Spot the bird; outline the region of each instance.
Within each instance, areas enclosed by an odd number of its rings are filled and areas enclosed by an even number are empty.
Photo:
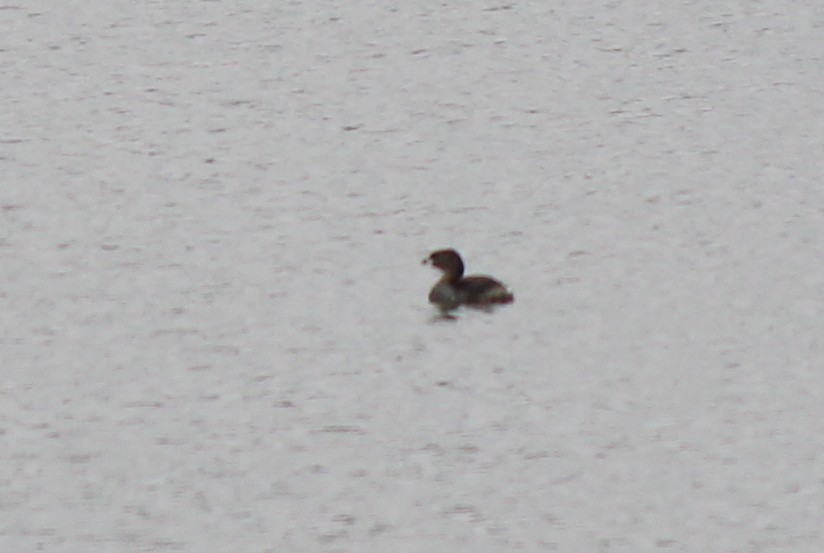
[[[446,311],[454,309],[462,305],[481,307],[496,304],[505,304],[514,302],[514,295],[506,286],[494,278],[483,275],[464,276],[464,264],[459,253],[452,248],[433,251],[422,263],[430,265],[442,271],[443,275],[433,287],[428,296],[429,302]]]

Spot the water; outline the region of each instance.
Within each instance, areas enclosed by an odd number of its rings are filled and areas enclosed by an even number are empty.
[[[3,29],[0,128],[0,548],[4,551],[692,551],[818,551],[824,542],[821,293],[821,103],[820,8],[789,3],[692,2],[653,8],[602,2],[451,5],[418,1],[397,6],[363,3],[177,2],[10,3],[0,11]],[[514,288],[517,302],[489,313],[462,310],[453,321],[440,320],[425,299],[436,276],[419,262],[431,249],[458,247],[472,272],[490,273]]]

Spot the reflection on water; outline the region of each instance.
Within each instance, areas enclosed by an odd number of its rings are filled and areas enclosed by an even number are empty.
[[[469,305],[453,308],[442,308],[435,306],[431,306],[435,313],[432,317],[432,322],[456,321],[461,319],[462,312],[469,316],[473,312],[491,314],[500,309],[506,309],[508,306],[492,305]]]
[[[459,317],[454,314],[450,311],[438,310],[438,312],[431,317],[431,322],[435,323],[452,322],[459,320]]]

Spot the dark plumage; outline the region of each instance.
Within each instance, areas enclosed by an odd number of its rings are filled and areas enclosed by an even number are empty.
[[[434,285],[429,294],[429,301],[443,309],[453,309],[461,305],[481,306],[494,304],[511,303],[514,299],[513,294],[500,282],[488,276],[476,275],[463,277],[464,265],[459,253],[452,249],[443,249],[431,253],[422,263],[430,264],[443,272],[442,278]]]

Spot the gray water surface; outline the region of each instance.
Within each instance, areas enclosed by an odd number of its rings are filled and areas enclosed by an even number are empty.
[[[25,2],[0,6],[0,508],[0,550],[82,552],[552,551],[819,552],[824,544],[824,378],[822,165],[824,105],[821,39],[824,10],[813,2],[675,2],[664,5],[604,2],[223,2],[92,2]],[[458,247],[472,272],[493,274],[515,289],[516,303],[490,312],[466,310],[445,322],[425,301],[436,275],[419,262],[431,249]]]

